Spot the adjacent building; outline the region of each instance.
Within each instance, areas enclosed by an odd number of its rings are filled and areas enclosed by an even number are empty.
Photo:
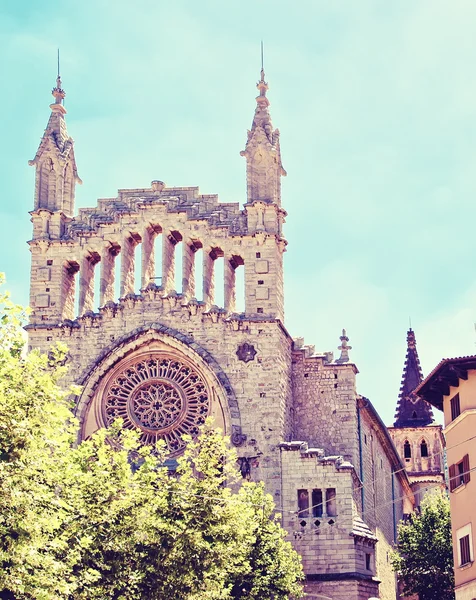
[[[476,596],[476,564],[474,558],[474,553],[476,546],[476,485],[474,473],[476,465],[476,355],[442,360],[436,367],[414,391],[419,397],[444,412],[444,428],[449,476],[450,497],[455,573],[455,584],[456,600],[474,600]]]

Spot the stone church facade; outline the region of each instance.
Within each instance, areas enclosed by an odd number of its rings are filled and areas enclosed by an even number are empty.
[[[46,351],[57,339],[67,343],[70,355],[69,381],[83,386],[75,405],[83,439],[120,416],[126,427],[139,428],[145,444],[162,438],[168,446],[170,469],[183,450],[182,434],[194,434],[210,414],[235,444],[243,477],[264,481],[280,512],[290,539],[303,558],[309,598],[335,600],[367,600],[371,597],[393,600],[397,597],[395,577],[388,561],[399,520],[413,509],[415,501],[411,481],[392,439],[399,445],[398,435],[389,433],[370,401],[356,391],[357,366],[350,361],[347,333],[342,332],[339,359],[289,336],[284,320],[283,254],[287,244],[282,231],[286,213],[281,204],[281,177],[286,174],[282,165],[279,131],[273,127],[269,112],[268,87],[262,70],[253,120],[242,155],[246,160],[247,196],[244,206],[220,202],[216,195],[200,195],[198,188],[167,187],[162,181],[153,181],[149,188],[119,189],[117,197],[99,199],[95,207],[74,211],[75,184],[79,182],[73,143],[67,132],[61,80],[57,80],[48,124],[32,164],[36,170],[33,222],[31,281],[29,345]],[[244,283],[245,311],[235,312],[236,281],[240,271]],[[176,264],[181,264],[181,277],[175,273]],[[426,438],[430,448],[435,440]]]

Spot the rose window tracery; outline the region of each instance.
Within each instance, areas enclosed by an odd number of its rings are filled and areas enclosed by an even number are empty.
[[[123,418],[125,428],[141,430],[141,442],[153,445],[159,438],[164,440],[170,453],[177,454],[181,452],[185,445],[182,439],[183,434],[197,435],[199,426],[203,424],[210,411],[210,403],[208,389],[202,377],[194,368],[178,359],[162,355],[150,355],[146,357],[139,357],[117,373],[106,388],[102,405],[102,414],[107,427],[117,418]]]

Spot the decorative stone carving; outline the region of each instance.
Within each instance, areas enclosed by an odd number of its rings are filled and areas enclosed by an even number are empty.
[[[242,433],[242,431],[241,426],[237,425],[233,425],[232,427],[232,431],[231,440],[232,444],[236,446],[241,446],[246,441],[247,437],[247,436]]]
[[[251,467],[249,459],[246,457],[242,457],[238,459],[238,460],[240,472],[243,478],[249,480],[250,478],[251,471]]]
[[[155,444],[157,440],[164,440],[169,453],[173,456],[183,451],[185,444],[181,437],[185,434],[197,436],[199,426],[203,424],[210,411],[210,401],[207,386],[197,371],[174,357],[168,357],[162,353],[140,358],[126,365],[114,378],[106,389],[102,405],[103,418],[106,425],[110,425],[116,418],[123,418],[125,428],[141,430],[141,442],[148,444]]]
[[[239,346],[236,353],[238,357],[238,359],[244,361],[245,363],[254,360],[257,352],[254,347],[254,346],[246,342]]]
[[[346,334],[346,330],[344,328],[342,331],[342,336],[340,336],[341,344],[338,348],[341,353],[340,357],[336,361],[336,363],[342,364],[350,361],[349,354],[348,354],[352,347],[348,345],[349,338]]]

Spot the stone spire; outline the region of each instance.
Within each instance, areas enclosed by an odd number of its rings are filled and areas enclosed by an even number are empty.
[[[415,332],[410,328],[407,332],[407,351],[404,366],[402,379],[395,417],[394,427],[398,428],[409,427],[417,427],[429,425],[434,421],[431,406],[414,394],[414,390],[423,379],[423,376],[416,347]]]
[[[65,92],[62,88],[62,84],[59,69],[55,87],[51,90],[55,101],[50,106],[51,112],[47,126],[41,140],[34,159],[29,161],[29,165],[36,167],[35,202],[34,207],[35,211],[39,209],[46,209],[52,212],[60,211],[71,217],[74,211],[75,183],[82,183],[77,172],[73,146],[73,139],[68,135],[65,118],[66,111],[64,104]]]
[[[258,201],[280,205],[281,201],[281,187],[280,178],[286,174],[281,161],[279,138],[279,130],[273,128],[269,111],[269,100],[266,95],[269,86],[265,80],[265,72],[262,64],[260,79],[257,84],[259,94],[256,98],[256,108],[251,128],[248,132],[245,150],[240,153],[247,158],[247,200],[249,204]]]

